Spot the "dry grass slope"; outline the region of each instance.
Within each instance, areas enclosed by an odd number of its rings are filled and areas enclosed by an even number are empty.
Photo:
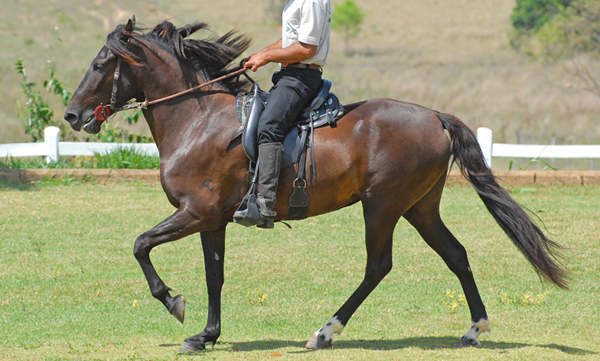
[[[353,56],[343,55],[341,37],[334,36],[334,49],[326,75],[336,82],[336,92],[347,102],[373,97],[391,97],[414,102],[455,114],[472,126],[488,126],[494,129],[498,141],[518,142],[595,143],[600,142],[600,99],[580,88],[576,78],[569,73],[567,63],[544,64],[515,53],[509,46],[510,23],[509,18],[515,0],[451,0],[447,1],[433,0],[409,1],[359,0],[360,4],[368,13],[363,33],[353,44]],[[267,9],[272,2],[241,2],[233,0],[222,0],[216,8],[213,2],[183,0],[138,2],[133,0],[80,2],[58,0],[43,2],[29,0],[11,1],[2,0],[0,18],[0,79],[4,85],[4,96],[0,98],[0,143],[25,139],[22,127],[16,119],[16,104],[22,100],[14,70],[14,59],[24,58],[34,80],[40,81],[44,78],[49,60],[55,63],[61,77],[73,90],[107,33],[133,13],[149,28],[165,18],[179,24],[199,20],[209,22],[217,34],[233,28],[242,30],[254,39],[253,50],[275,39],[279,30]],[[600,59],[588,65],[593,71],[600,72]],[[262,71],[258,77],[267,87],[268,71]]]

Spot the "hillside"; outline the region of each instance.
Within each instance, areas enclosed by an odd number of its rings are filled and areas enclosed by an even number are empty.
[[[489,126],[495,131],[496,140],[509,142],[600,143],[600,98],[582,90],[574,77],[567,72],[568,64],[544,64],[515,53],[509,46],[510,23],[509,18],[515,0],[430,0],[410,1],[358,0],[368,14],[362,35],[352,44],[353,56],[344,55],[341,36],[334,36],[333,51],[325,76],[335,81],[335,90],[343,101],[349,102],[372,97],[391,97],[417,103],[457,115],[472,127]],[[10,1],[2,0],[0,18],[0,79],[3,85],[3,95],[0,99],[0,142],[15,141],[27,139],[16,117],[16,104],[23,101],[14,70],[14,61],[23,57],[32,79],[39,82],[45,78],[49,61],[56,65],[58,77],[64,80],[70,89],[74,89],[109,31],[133,14],[148,28],[166,18],[180,25],[197,20],[208,22],[215,33],[219,34],[232,28],[239,29],[254,39],[252,50],[276,39],[279,30],[269,9],[273,1],[251,2],[221,0],[216,8],[214,2],[185,0],[140,2],[131,0],[79,2],[60,0],[41,2],[29,0]],[[267,88],[268,71],[261,71],[258,77]],[[600,72],[600,60],[596,60],[592,70]]]

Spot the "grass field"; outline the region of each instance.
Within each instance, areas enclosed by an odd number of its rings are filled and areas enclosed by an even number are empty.
[[[600,218],[600,187],[556,187],[514,187],[512,195],[543,219],[550,235],[568,248],[564,252],[571,279],[571,290],[563,291],[540,283],[529,265],[492,220],[472,190],[466,187],[448,187],[443,200],[443,214],[447,223],[469,252],[471,264],[492,323],[492,333],[482,335],[482,349],[454,349],[450,347],[469,327],[469,315],[457,280],[404,220],[395,230],[394,269],[360,308],[332,349],[307,353],[302,346],[311,333],[323,324],[360,282],[365,256],[360,206],[355,206],[332,214],[292,224],[293,231],[281,226],[270,232],[230,226],[226,256],[226,280],[223,297],[223,331],[219,344],[196,359],[229,360],[600,360],[600,243],[597,232]],[[151,296],[132,253],[133,239],[172,212],[159,186],[136,183],[81,183],[68,179],[31,186],[0,184],[0,335],[0,360],[170,360],[180,358],[176,354],[181,340],[203,329],[206,312],[206,296],[199,238],[191,237],[157,248],[152,254],[156,267],[170,286],[188,298],[187,321],[182,327]]]
[[[373,97],[389,97],[414,102],[457,115],[473,127],[488,126],[494,130],[496,142],[531,142],[584,144],[600,142],[600,99],[582,88],[568,62],[547,64],[530,58],[511,49],[509,39],[511,30],[510,15],[516,0],[421,0],[417,1],[357,0],[367,15],[362,33],[352,43],[350,56],[345,54],[340,34],[334,34],[330,62],[325,75],[335,81],[334,90],[345,103]],[[250,1],[220,0],[217,7],[212,1],[178,0],[169,1],[97,0],[92,2],[16,0],[0,0],[0,82],[5,85],[0,102],[0,143],[27,139],[16,116],[17,104],[23,100],[14,68],[16,58],[23,58],[33,80],[39,83],[46,78],[48,61],[57,67],[57,75],[71,90],[76,87],[92,59],[102,45],[108,32],[135,13],[141,25],[152,27],[166,18],[179,25],[198,20],[208,22],[218,35],[234,27],[255,39],[250,52],[276,40],[279,30],[270,7],[276,0]],[[600,78],[600,58],[583,61],[596,78]],[[271,68],[256,74],[263,86],[267,86]],[[56,100],[57,118],[61,118],[62,108]],[[147,132],[145,125],[138,130]]]

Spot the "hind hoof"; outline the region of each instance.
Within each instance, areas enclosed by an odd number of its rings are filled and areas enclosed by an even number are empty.
[[[463,336],[460,340],[453,345],[453,347],[457,348],[472,347],[481,347],[481,343],[476,339],[466,338],[468,337]]]
[[[309,339],[305,345],[306,350],[307,349],[314,350],[327,348],[331,348],[332,346],[332,339],[326,340],[324,335],[319,335],[315,334]]]
[[[182,295],[178,295],[174,297],[170,303],[169,311],[179,322],[183,324],[185,316],[185,300],[183,296]]]

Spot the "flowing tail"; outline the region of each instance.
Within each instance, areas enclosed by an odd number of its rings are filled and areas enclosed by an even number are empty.
[[[518,203],[499,185],[491,171],[485,163],[483,154],[475,136],[471,130],[457,118],[449,114],[437,113],[444,127],[451,135],[452,154],[462,173],[470,182],[496,221],[516,246],[525,256],[540,276],[552,282],[562,288],[567,288],[566,273],[556,258],[556,250],[561,248],[559,244],[549,239],[531,219]]]

